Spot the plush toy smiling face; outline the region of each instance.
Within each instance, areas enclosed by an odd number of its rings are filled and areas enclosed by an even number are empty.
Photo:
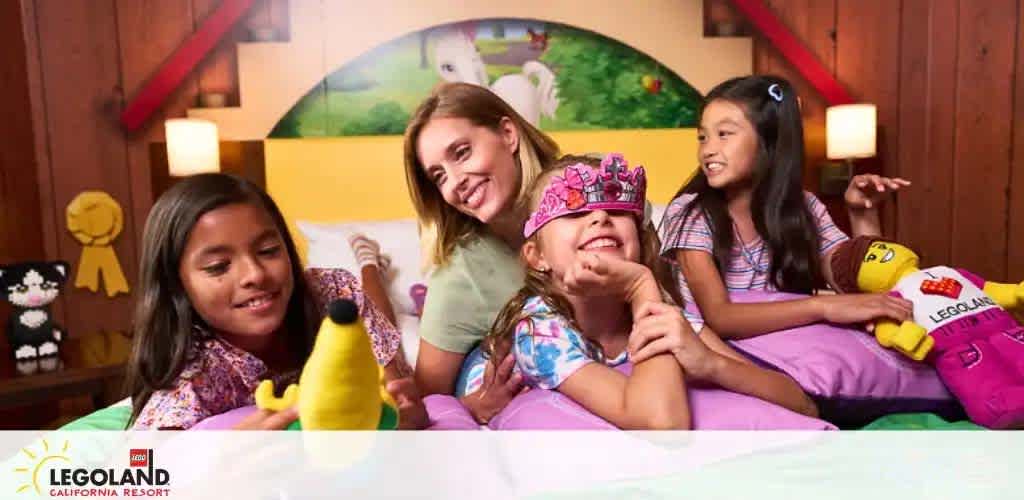
[[[913,251],[904,246],[890,242],[876,241],[869,246],[860,266],[857,277],[858,288],[865,292],[879,293],[889,291],[906,272],[916,269],[918,264],[919,258]]]

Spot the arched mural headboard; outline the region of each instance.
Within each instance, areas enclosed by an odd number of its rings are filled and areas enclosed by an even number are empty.
[[[401,2],[384,0],[372,2],[346,1],[319,2],[292,0],[290,42],[244,43],[237,47],[241,107],[189,110],[189,116],[209,119],[219,124],[222,140],[264,140],[267,186],[291,223],[298,219],[325,221],[410,217],[412,213],[403,178],[400,136],[327,137],[291,139],[268,138],[283,117],[328,75],[382,44],[431,27],[481,19],[525,19],[556,23],[598,33],[649,56],[701,94],[727,78],[752,72],[752,46],[750,38],[704,38],[702,0],[650,0],[640,8],[629,8],[621,3],[566,0],[557,2],[477,0],[454,7],[442,1]],[[649,196],[657,203],[665,203],[695,169],[695,130],[691,128],[550,131],[565,152],[622,151],[632,163],[647,166],[650,180]]]

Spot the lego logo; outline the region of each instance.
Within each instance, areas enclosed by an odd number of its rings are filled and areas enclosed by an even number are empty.
[[[129,466],[134,467],[143,467],[148,465],[148,454],[149,450],[134,449],[130,450],[129,459]]]

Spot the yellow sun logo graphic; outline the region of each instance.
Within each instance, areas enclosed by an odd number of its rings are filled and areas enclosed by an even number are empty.
[[[69,447],[69,442],[65,440],[61,448],[59,453],[50,451],[50,444],[44,439],[42,439],[43,452],[32,452],[28,447],[22,448],[21,452],[30,460],[33,461],[33,465],[26,467],[19,467],[14,469],[14,472],[21,473],[30,474],[31,478],[26,478],[26,483],[18,487],[17,492],[20,493],[34,489],[37,495],[42,495],[42,490],[39,485],[39,473],[49,461],[59,461],[70,462],[70,458],[66,454]]]

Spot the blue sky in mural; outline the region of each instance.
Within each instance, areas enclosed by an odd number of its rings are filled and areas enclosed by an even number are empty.
[[[460,81],[486,86],[510,103],[521,115],[544,130],[577,130],[694,127],[700,94],[676,74],[647,55],[597,33],[560,24],[518,19],[487,19],[434,27],[407,35],[377,47],[331,73],[293,106],[276,125],[270,137],[297,137],[401,134],[414,108],[440,81]]]

